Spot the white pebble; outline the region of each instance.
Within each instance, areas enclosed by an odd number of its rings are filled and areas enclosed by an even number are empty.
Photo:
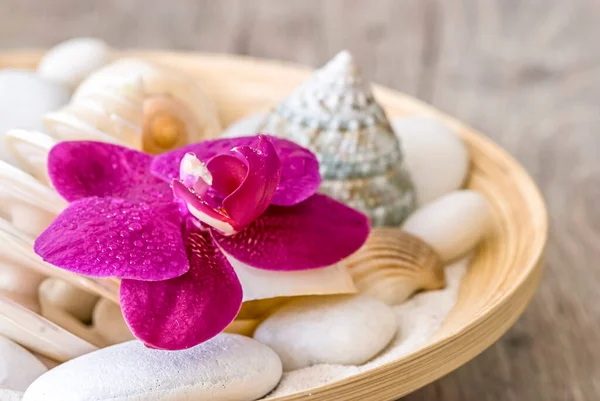
[[[110,61],[111,52],[109,47],[104,41],[94,38],[74,38],[63,42],[50,49],[44,56],[40,62],[37,70],[39,75],[45,78],[59,82],[67,86],[73,90],[92,72],[102,67]]]
[[[96,304],[93,314],[93,324],[94,330],[98,335],[104,339],[107,344],[116,344],[131,340],[135,338],[131,332],[124,319],[119,305],[107,299],[103,298]]]
[[[400,139],[405,159],[406,166],[410,174],[417,193],[418,206],[421,206],[436,199],[445,194],[460,188],[465,181],[469,168],[469,156],[466,147],[461,139],[451,130],[441,122],[435,119],[426,117],[406,117],[393,120],[392,125],[396,134]]]
[[[98,296],[82,290],[63,280],[55,278],[48,278],[39,286],[39,294],[40,302],[48,303],[70,314],[82,322],[91,322],[92,314],[95,305],[99,298]]]
[[[35,380],[47,370],[45,366],[29,352],[24,348],[3,336],[0,336],[0,388],[15,391],[23,391]]]
[[[282,373],[281,361],[271,349],[247,337],[229,334],[222,334],[194,348],[178,351],[165,351],[146,348],[140,341],[132,341],[105,348],[72,360],[53,369],[36,380],[25,392],[24,400],[28,401],[139,400],[250,401],[260,398],[272,390],[280,380]]]
[[[244,117],[232,123],[225,129],[221,135],[223,137],[229,137],[227,138],[235,137],[255,135],[258,133],[258,130],[267,115],[266,113],[255,113]]]
[[[44,114],[58,109],[67,103],[70,97],[70,92],[68,88],[59,83],[44,79],[32,71],[13,69],[2,69],[0,73],[0,159],[14,163],[14,159],[8,153],[4,144],[4,136],[7,131],[16,128],[43,131],[42,118]]]
[[[23,392],[4,389],[0,389],[0,401],[21,401],[23,397],[24,393]]]
[[[410,215],[403,225],[404,230],[422,239],[436,250],[445,262],[456,259],[474,248],[490,227],[491,219],[491,211],[487,202],[480,194],[470,190],[458,190],[450,193],[426,205]]]
[[[270,347],[280,355],[285,372],[318,364],[360,365],[372,358],[390,342],[396,333],[397,327],[395,316],[391,308],[382,302],[372,297],[342,295],[304,298],[291,301],[282,307],[264,321],[255,331],[254,338]]]

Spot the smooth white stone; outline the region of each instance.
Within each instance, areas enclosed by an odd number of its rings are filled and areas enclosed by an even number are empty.
[[[396,319],[393,310],[382,302],[374,298],[360,295],[356,296],[339,295],[335,296],[312,297],[294,300],[286,304],[265,320],[255,331],[254,338],[272,348],[280,356],[285,371],[293,370],[320,364],[360,365],[366,362],[383,349],[393,338],[397,329]]]
[[[70,314],[82,322],[90,322],[92,318],[92,313],[96,304],[100,298],[96,295],[82,290],[63,280],[55,278],[48,278],[39,286],[39,294],[40,302],[50,304]]]
[[[404,223],[402,229],[420,238],[434,248],[445,262],[452,261],[465,254],[474,248],[488,230],[491,224],[491,210],[486,200],[477,192],[470,190],[458,190],[450,193],[428,204],[414,212]]]
[[[24,393],[20,391],[16,391],[4,389],[0,389],[0,401],[21,401],[23,397]]]
[[[415,116],[399,118],[392,121],[392,126],[401,143],[405,160],[405,164],[410,174],[417,193],[417,203],[421,206],[461,187],[465,180],[469,170],[469,155],[466,147],[462,140],[450,129],[441,122],[432,118]]]
[[[250,338],[231,334],[221,334],[216,337],[194,348],[174,352],[150,349],[137,340],[109,347],[72,360],[53,369],[36,380],[25,392],[24,401],[138,400],[243,401],[253,401],[267,394],[276,386],[282,375],[281,361],[271,349]]]
[[[110,61],[111,53],[110,47],[102,40],[95,38],[75,38],[62,42],[48,50],[38,65],[37,71],[39,75],[45,78],[59,82],[74,90],[89,74],[105,65]]]
[[[13,69],[2,69],[0,73],[0,142],[4,142],[4,136],[7,131],[16,128],[36,130],[43,130],[42,118],[45,113],[56,110],[68,102],[70,97],[70,92],[68,88],[59,83],[44,79],[32,71]],[[0,159],[15,163],[14,159],[9,154],[4,143],[0,148]]]
[[[0,335],[0,388],[17,391],[23,391],[35,380],[41,375],[47,371],[47,368],[29,352],[24,348],[3,336]]]
[[[103,298],[97,303],[93,313],[93,322],[94,330],[98,335],[104,339],[107,344],[116,344],[135,339],[124,319],[119,305],[107,299]]]
[[[223,137],[235,137],[255,135],[258,133],[258,129],[267,115],[267,113],[259,112],[244,117],[232,123],[225,129],[221,135]]]

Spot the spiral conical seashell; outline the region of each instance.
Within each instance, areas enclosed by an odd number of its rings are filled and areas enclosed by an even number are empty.
[[[343,262],[348,268],[360,292],[376,297],[389,304],[398,304],[404,301],[414,293],[420,290],[433,290],[443,288],[445,284],[444,266],[440,258],[433,249],[420,239],[397,228],[376,228],[371,233],[365,244],[362,248]]]
[[[90,75],[78,88],[69,104],[59,111],[47,114],[44,121],[49,132],[61,140],[89,139],[120,144],[155,154],[164,152],[191,143],[218,136],[221,128],[214,103],[192,78],[179,71],[138,59],[120,59]]]
[[[415,201],[414,188],[404,167],[400,144],[389,123],[384,111],[374,99],[368,83],[360,75],[349,52],[341,52],[280,104],[267,116],[259,131],[286,138],[312,150],[318,156],[323,183],[320,191],[368,214],[374,226],[397,225],[414,209]]]

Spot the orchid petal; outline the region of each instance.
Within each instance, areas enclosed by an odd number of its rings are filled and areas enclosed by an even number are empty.
[[[148,172],[152,162],[152,156],[135,150],[108,143],[81,141],[74,142],[62,142],[54,146],[51,150],[48,157],[48,171],[53,185],[62,197],[71,202],[80,199],[90,197],[114,197],[156,202],[166,202],[172,200],[168,185]]]
[[[223,250],[234,258],[250,266],[263,269],[286,271],[310,269],[328,266],[338,262],[358,250],[366,240],[369,232],[369,223],[366,216],[326,196],[318,194],[293,207],[270,206],[265,213],[246,229],[232,236],[225,236],[213,231],[213,237]]]
[[[157,282],[146,282],[134,280],[123,280],[121,286],[121,305],[125,319],[134,335],[150,347],[171,350],[190,348],[211,338],[218,334],[233,321],[240,308],[242,300],[242,288],[232,267],[213,243],[209,233],[196,227],[188,222],[184,240],[190,262],[190,271],[178,278]]]
[[[189,270],[189,264],[181,235],[181,218],[175,203],[153,207],[147,203],[113,198],[100,198],[94,197],[76,201],[69,205],[37,239],[34,246],[34,251],[47,262],[56,266],[79,274],[96,277],[115,277],[142,280],[163,280],[180,276]]]
[[[319,171],[319,165],[315,155],[308,150],[288,140],[265,135],[271,142],[280,160],[282,170],[280,183],[270,204],[285,206],[291,206],[301,202],[315,194],[321,182]],[[157,176],[170,183],[173,179],[179,178],[180,163],[186,153],[194,153],[199,160],[206,163],[212,158],[220,154],[227,153],[232,149],[239,146],[248,146],[255,149],[258,145],[259,139],[258,135],[238,138],[224,138],[192,144],[176,150],[156,156],[152,164],[152,172]]]

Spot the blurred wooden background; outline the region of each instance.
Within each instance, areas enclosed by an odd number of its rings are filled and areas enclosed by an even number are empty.
[[[524,401],[592,401],[600,398],[600,132],[600,3],[593,0],[269,0],[170,0],[166,1],[138,0],[0,0],[0,49],[47,46],[72,36],[91,35],[101,37],[116,47],[165,48],[234,53],[288,60],[318,66],[344,47],[354,52],[366,75],[374,81],[412,94],[459,118],[487,134],[513,154],[537,180],[548,203],[551,221],[551,234],[547,257],[547,270],[539,293],[521,320],[498,343],[461,369],[405,398],[410,401]]]

